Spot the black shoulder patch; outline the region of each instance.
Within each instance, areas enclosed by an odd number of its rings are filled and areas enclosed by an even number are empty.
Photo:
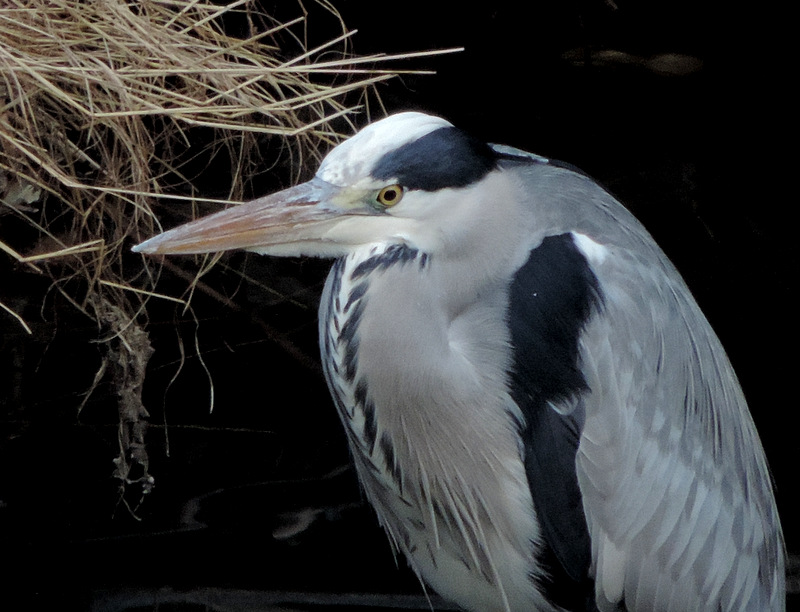
[[[549,401],[566,399],[586,389],[578,363],[578,341],[581,330],[591,314],[593,308],[600,306],[601,297],[598,282],[584,256],[578,249],[570,233],[545,238],[539,246],[531,251],[528,260],[516,273],[510,289],[510,323],[517,361],[517,374],[528,393]]]
[[[553,601],[568,609],[593,609],[594,587],[588,573],[591,560],[591,545],[577,479],[575,459],[584,419],[583,406],[579,398],[587,389],[578,361],[579,337],[593,310],[600,307],[602,301],[598,283],[585,258],[577,248],[570,233],[545,238],[541,245],[531,251],[528,261],[517,272],[510,288],[509,322],[514,355],[514,369],[511,376],[512,396],[524,414],[526,422],[522,434],[525,444],[525,466],[535,508],[544,533],[546,546],[538,558],[550,575],[539,584]],[[577,406],[571,413],[562,415],[551,408],[549,403],[571,402]]]
[[[436,130],[420,138],[386,154],[379,160],[371,172],[372,177],[381,180],[397,179],[402,186],[411,190],[434,191],[446,188],[464,187],[474,183],[496,168],[499,156],[489,145],[459,129],[454,127],[445,127]]]

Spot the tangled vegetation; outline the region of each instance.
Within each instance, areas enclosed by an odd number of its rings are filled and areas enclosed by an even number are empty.
[[[156,233],[165,214],[185,218],[203,205],[231,203],[252,196],[253,183],[266,169],[281,164],[296,173],[306,158],[318,156],[320,147],[339,140],[338,131],[349,131],[352,112],[381,106],[374,86],[398,73],[381,67],[387,61],[422,55],[357,57],[349,51],[350,33],[339,19],[342,34],[309,49],[307,38],[308,15],[299,1],[296,18],[283,23],[260,11],[253,0],[238,0],[225,4],[188,0],[6,0],[0,12],[0,256],[13,261],[12,275],[1,283],[11,288],[18,273],[44,275],[51,281],[50,288],[96,325],[103,358],[94,383],[111,380],[118,398],[119,446],[115,475],[122,485],[146,493],[152,485],[145,442],[147,412],[142,402],[142,384],[152,350],[145,326],[148,301],[158,298],[181,302],[183,298],[156,292],[160,266],[130,253],[130,246]],[[0,316],[6,329],[13,326],[32,334],[33,324],[0,289]],[[339,20],[334,8],[321,0],[314,7]],[[202,174],[213,164],[215,184],[202,183]]]

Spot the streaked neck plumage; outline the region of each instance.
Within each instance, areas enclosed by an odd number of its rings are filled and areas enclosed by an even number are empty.
[[[441,274],[435,256],[400,243],[382,243],[359,248],[335,263],[327,282],[320,309],[320,339],[327,380],[345,427],[360,480],[395,548],[403,552],[421,578],[444,596],[481,610],[517,610],[540,598],[541,610],[551,609],[537,593],[535,581],[538,571],[532,544],[540,538],[526,477],[519,442],[520,415],[506,388],[510,355],[505,309],[507,288],[496,282],[485,285],[483,298],[469,303],[455,290],[448,292],[453,280],[435,277]],[[477,436],[487,442],[488,455],[466,442]]]

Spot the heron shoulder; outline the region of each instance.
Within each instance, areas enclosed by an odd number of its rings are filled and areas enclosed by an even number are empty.
[[[515,349],[515,398],[534,427],[526,431],[526,467],[538,512],[553,550],[576,561],[587,544],[580,531],[564,535],[546,524],[550,512],[567,514],[576,497],[587,510],[586,521],[601,598],[653,608],[653,592],[676,602],[718,601],[724,610],[738,595],[761,609],[778,609],[783,583],[782,538],[766,463],[744,396],[724,350],[679,274],[640,223],[604,190],[582,175],[546,164],[513,162],[513,169],[529,189],[532,214],[552,232],[531,238],[530,258],[514,275],[510,316]],[[562,464],[557,484],[541,486],[547,475],[537,470],[537,446],[542,448],[549,469]],[[535,286],[550,282],[555,299],[550,306],[540,300]],[[546,369],[536,374],[537,348],[549,357]],[[549,404],[534,401],[549,389],[558,398]],[[691,572],[710,577],[702,585],[695,582]],[[577,460],[576,476],[569,471],[570,460]],[[527,379],[536,381],[533,390],[524,391]],[[636,540],[636,556],[627,548]]]
[[[576,469],[576,457],[585,418],[582,396],[590,390],[581,371],[579,359],[580,340],[585,325],[601,306],[602,296],[597,280],[572,233],[547,237],[531,251],[525,264],[516,272],[509,288],[509,306],[508,317],[514,363],[509,376],[510,393],[524,416],[520,433],[524,444],[524,463],[534,505],[544,536],[538,555],[547,568],[548,578],[542,580],[542,586],[553,601],[568,609],[583,608],[594,596],[593,582],[590,576],[591,546]]]
[[[777,609],[783,582],[782,538],[764,454],[742,392],[725,351],[681,278],[658,252],[655,258],[643,251],[616,246],[591,266],[603,293],[603,312],[586,324],[580,347],[581,369],[590,390],[584,397],[586,416],[578,457],[578,475],[602,592],[612,602],[621,597],[648,610],[654,603],[654,593],[682,608],[696,601],[717,602],[722,610],[738,601],[751,601],[749,609]],[[692,576],[707,576],[702,585]],[[629,547],[636,541],[637,554],[633,555]]]

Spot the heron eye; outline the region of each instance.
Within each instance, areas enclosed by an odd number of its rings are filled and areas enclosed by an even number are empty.
[[[385,207],[391,207],[399,203],[403,196],[404,192],[403,188],[399,185],[392,185],[382,188],[377,196],[378,203]]]

